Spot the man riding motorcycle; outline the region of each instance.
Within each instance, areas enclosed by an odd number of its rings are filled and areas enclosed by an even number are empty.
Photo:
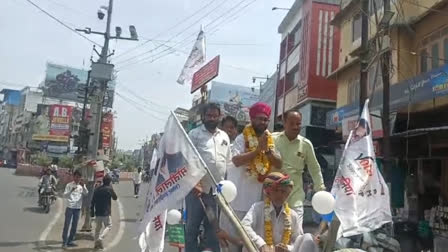
[[[41,197],[43,193],[51,193],[53,196],[53,198],[55,194],[55,190],[57,182],[57,181],[54,175],[52,175],[52,171],[50,168],[46,168],[44,171],[44,175],[40,178],[39,185],[38,193],[39,195],[39,206],[41,206]]]

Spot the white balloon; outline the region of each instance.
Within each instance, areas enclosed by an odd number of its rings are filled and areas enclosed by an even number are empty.
[[[171,225],[179,224],[181,220],[182,216],[181,212],[176,209],[171,209],[173,210],[168,211],[167,216],[167,222],[170,226]]]
[[[312,199],[312,206],[314,210],[320,214],[324,215],[333,212],[335,203],[335,199],[331,193],[324,191],[320,191],[316,193],[315,193]]]
[[[224,180],[218,183],[221,185],[221,192],[226,201],[230,203],[231,202],[236,198],[237,194],[237,189],[234,183],[228,180]]]

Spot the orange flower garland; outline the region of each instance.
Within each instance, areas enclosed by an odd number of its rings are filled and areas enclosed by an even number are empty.
[[[263,181],[265,176],[269,173],[271,169],[271,165],[269,160],[264,152],[260,152],[253,161],[249,164],[247,172],[251,176],[256,177],[259,182]],[[250,152],[256,150],[258,146],[258,138],[253,127],[249,124],[243,129],[243,134],[245,141],[247,152]],[[273,150],[274,148],[274,141],[270,133],[268,136],[268,149]]]
[[[273,235],[273,230],[272,226],[271,213],[270,214],[271,208],[271,203],[269,199],[266,199],[265,202],[264,213],[265,221],[264,225],[265,231],[265,241],[267,245],[272,247],[274,246]],[[286,202],[283,207],[284,210],[286,214],[286,216],[284,219],[284,228],[282,236],[282,242],[281,240],[282,245],[289,245],[290,243],[292,231],[291,222],[291,210]]]

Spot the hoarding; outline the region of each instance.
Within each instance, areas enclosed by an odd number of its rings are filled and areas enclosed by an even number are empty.
[[[216,57],[206,64],[196,72],[194,74],[192,80],[191,93],[193,93],[204,85],[206,84],[213,79],[218,76],[219,72],[220,55],[216,56]]]
[[[79,101],[78,94],[78,90],[81,86],[87,83],[88,71],[66,66],[49,63],[47,63],[46,77],[43,89],[45,96],[60,99],[64,99],[74,101]]]
[[[249,87],[234,85],[218,82],[213,82],[211,88],[209,98],[210,102],[220,103],[222,112],[226,115],[230,115],[234,117],[241,123],[245,123],[250,121],[249,114],[249,108],[255,103],[259,101],[259,89]]]
[[[57,105],[51,105],[49,110],[50,114],[50,135],[65,136],[70,136],[70,126],[72,115],[72,108],[71,106],[63,105],[55,104]]]
[[[101,126],[102,140],[102,148],[110,148],[111,146],[111,142],[113,126],[113,114],[109,112],[103,115],[103,118]]]
[[[83,101],[79,90],[87,83],[88,75],[88,71],[72,67],[49,63],[47,63],[46,77],[44,83],[43,90],[44,96],[63,100],[67,100],[82,103]],[[115,80],[113,80],[108,82],[108,86],[105,98],[104,107],[112,107],[113,103],[114,92],[115,86]]]

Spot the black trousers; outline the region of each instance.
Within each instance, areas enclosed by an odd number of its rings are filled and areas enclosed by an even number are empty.
[[[140,184],[134,184],[134,195],[138,195],[139,194]]]

